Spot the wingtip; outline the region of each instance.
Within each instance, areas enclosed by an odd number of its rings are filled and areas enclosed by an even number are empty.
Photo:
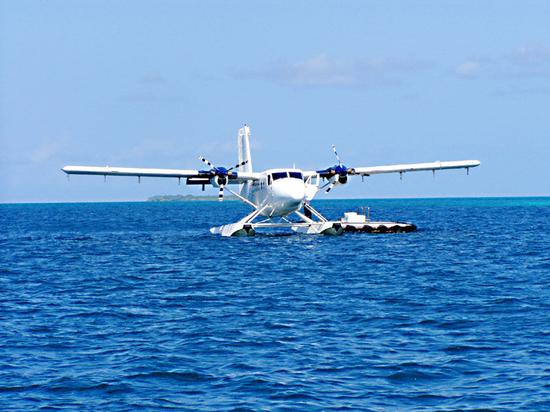
[[[76,168],[78,168],[78,166],[75,166],[67,165],[63,167],[62,166],[61,171],[62,171],[67,174],[70,174],[75,171]]]

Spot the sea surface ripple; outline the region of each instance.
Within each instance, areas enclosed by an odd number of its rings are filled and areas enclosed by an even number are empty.
[[[550,198],[508,199],[444,199],[321,201],[315,205],[332,219],[361,205],[371,205],[374,218],[413,221],[420,230],[406,234],[346,234],[340,237],[261,235],[251,238],[223,238],[210,235],[207,228],[239,219],[248,209],[237,202],[50,204],[0,205],[0,410],[156,410],[171,409],[192,410],[488,410],[503,411],[550,410]]]

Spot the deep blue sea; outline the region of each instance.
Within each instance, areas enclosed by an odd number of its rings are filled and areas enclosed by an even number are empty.
[[[372,218],[408,221],[418,224],[418,232],[398,234],[345,234],[339,237],[296,235],[260,235],[250,238],[222,238],[209,234],[208,227],[239,220],[249,209],[237,202],[30,204],[0,205],[0,410],[150,410],[177,409],[193,411],[260,410],[441,410],[550,411],[550,198],[494,199],[345,200],[316,202],[317,208],[333,219],[364,204],[372,208]]]

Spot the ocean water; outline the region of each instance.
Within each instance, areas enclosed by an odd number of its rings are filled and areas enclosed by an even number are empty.
[[[223,238],[210,235],[208,227],[237,220],[249,210],[236,202],[49,204],[0,205],[0,410],[242,410],[486,410],[505,411],[550,410],[550,198],[442,199],[319,201],[315,205],[331,219],[365,204],[372,207],[372,218],[411,221],[419,226],[419,231],[405,234],[345,234],[341,237],[265,235],[248,238]]]

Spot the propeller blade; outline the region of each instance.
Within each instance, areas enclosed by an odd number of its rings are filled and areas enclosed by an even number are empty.
[[[224,195],[224,185],[220,185],[219,190],[218,201],[223,201]]]
[[[335,145],[332,145],[332,148],[334,152],[339,165],[341,165],[342,164],[341,159],[340,159],[336,149]]]
[[[334,182],[330,183],[330,184],[326,190],[326,193],[330,192],[333,187],[335,186],[335,182]]]
[[[200,158],[199,156],[199,160],[200,160],[204,163],[211,168],[215,168],[215,166],[209,161],[205,158],[201,156]]]
[[[236,168],[238,168],[245,165],[247,162],[248,164],[248,160],[246,160],[226,170],[228,171],[228,172]]]

